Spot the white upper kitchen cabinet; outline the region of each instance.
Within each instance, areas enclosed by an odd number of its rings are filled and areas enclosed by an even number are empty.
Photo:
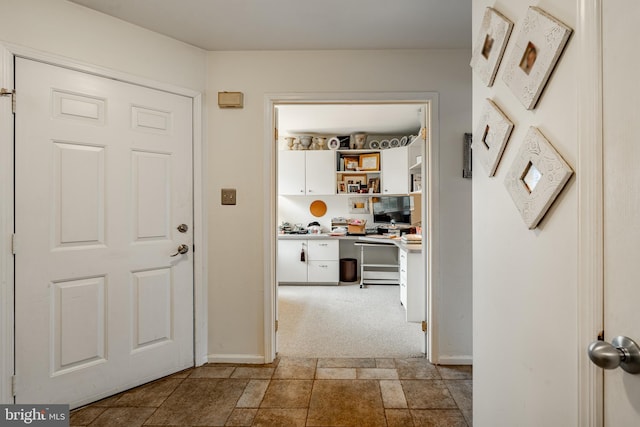
[[[305,164],[306,166],[306,195],[336,195],[336,176],[335,172],[336,168],[335,152],[327,150],[307,151]]]
[[[306,183],[305,174],[305,151],[278,151],[278,191],[279,195],[305,195],[305,187]]]
[[[336,194],[335,160],[335,152],[327,150],[305,151],[291,150],[291,151],[278,151],[278,189],[279,195],[332,195]]]
[[[408,168],[409,170],[408,146],[400,147],[383,150],[381,152],[381,165],[382,193],[386,195],[397,194],[409,194],[409,179]]]

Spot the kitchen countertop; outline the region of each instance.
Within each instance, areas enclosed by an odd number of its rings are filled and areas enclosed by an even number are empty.
[[[321,233],[317,234],[278,234],[278,240],[285,240],[347,240],[385,244],[393,244],[396,246],[411,252],[422,252],[422,244],[407,244],[402,242],[400,238],[391,238],[380,235],[353,235],[333,236],[327,233]]]

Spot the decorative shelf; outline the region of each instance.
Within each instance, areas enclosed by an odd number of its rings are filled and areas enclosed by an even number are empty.
[[[409,170],[412,171],[417,170],[421,170],[422,164],[421,160],[420,162],[417,163],[411,166],[410,166]]]

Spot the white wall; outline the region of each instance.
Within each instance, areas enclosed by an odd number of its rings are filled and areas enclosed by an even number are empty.
[[[577,209],[576,179],[572,178],[537,229],[531,231],[524,225],[504,185],[504,179],[529,126],[537,126],[571,166],[576,167],[577,147],[576,63],[577,41],[574,33],[535,110],[527,112],[502,81],[503,63],[493,88],[486,88],[474,75],[473,82],[473,115],[475,128],[485,98],[492,98],[514,122],[515,128],[495,177],[488,178],[481,165],[474,161],[473,196],[473,260],[474,426],[576,426],[577,422]],[[509,57],[530,2],[526,0],[496,1],[481,0],[473,2],[473,35],[477,35],[485,7],[493,6],[514,22],[515,26],[504,57]],[[535,3],[573,28],[576,21],[576,0],[543,0]]]
[[[466,50],[444,50],[440,51],[378,51],[212,52],[208,55],[209,186],[211,193],[209,204],[209,309],[209,355],[264,355],[263,305],[265,288],[263,268],[263,196],[264,95],[268,93],[291,92],[367,92],[434,91],[440,94],[440,136],[441,232],[441,271],[443,284],[442,303],[446,308],[441,311],[440,324],[445,325],[440,333],[442,354],[470,357],[471,351],[471,182],[461,178],[463,133],[471,131],[471,81],[469,64],[470,52]],[[216,105],[216,92],[225,91],[244,91],[246,104],[242,110],[221,110]],[[221,187],[234,187],[238,189],[237,206],[221,206],[219,193]]]
[[[0,0],[0,43],[17,45],[90,65],[125,73],[171,86],[182,87],[204,93],[206,78],[206,53],[202,50],[63,0]],[[6,403],[10,394],[8,377],[13,371],[12,361],[3,357],[12,346],[11,337],[7,335],[6,324],[10,324],[1,311],[0,330],[0,351],[2,362],[0,366],[0,400]],[[2,231],[0,238],[0,247],[9,248],[8,238],[13,227],[9,222],[11,193],[10,186],[0,184],[0,227]],[[11,159],[11,137],[4,132],[0,141],[1,157]],[[12,295],[7,289],[7,276],[4,269],[0,275],[0,295]],[[7,75],[0,75],[3,85],[10,83]],[[10,66],[0,63],[0,71],[10,70]],[[5,261],[5,251],[0,250],[3,260],[2,265]],[[9,170],[13,165],[5,163]],[[0,126],[5,132],[9,128]]]
[[[0,0],[0,11],[2,11],[2,21],[0,25],[0,40],[58,55],[95,65],[199,91],[204,91],[206,78],[205,51],[70,2],[62,0]]]
[[[370,198],[366,195],[358,196],[346,196],[335,195],[331,196],[278,196],[278,224],[284,221],[294,224],[299,223],[306,227],[311,221],[315,221],[319,222],[324,232],[331,231],[331,219],[335,217],[355,218],[366,220],[368,225],[373,225],[373,217],[372,213],[349,213],[349,199],[353,198]],[[321,217],[315,217],[309,212],[310,204],[316,200],[322,200],[327,206],[327,212]]]

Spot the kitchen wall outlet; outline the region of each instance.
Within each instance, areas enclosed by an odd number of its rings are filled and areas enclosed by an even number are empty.
[[[223,188],[222,190],[221,188],[221,204],[224,205],[236,205],[236,189],[227,189]]]

